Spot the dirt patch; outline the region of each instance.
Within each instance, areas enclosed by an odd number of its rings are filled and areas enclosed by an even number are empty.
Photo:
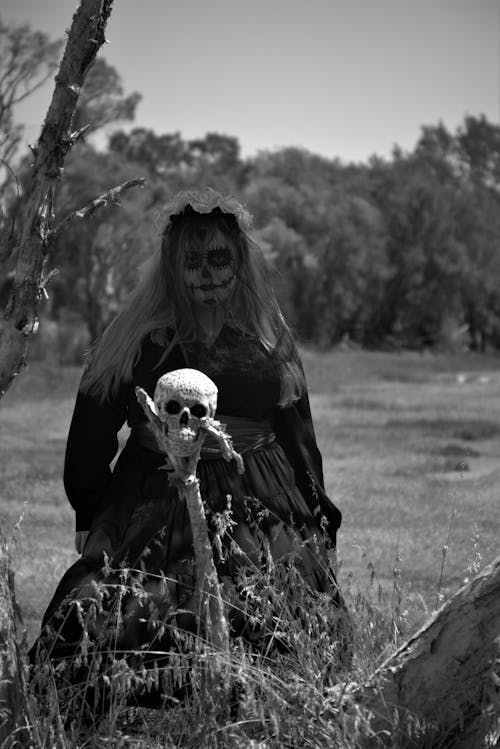
[[[440,434],[444,436],[450,436],[455,439],[466,441],[474,441],[487,440],[500,436],[500,424],[487,420],[468,420],[468,421],[453,419],[439,418],[434,420],[422,418],[423,419],[397,420],[388,420],[386,426],[392,429],[415,429],[431,435],[436,436]]]
[[[465,460],[469,458],[473,458],[480,457],[481,453],[468,446],[456,443],[450,443],[437,450],[437,454],[446,458],[455,459],[461,459]],[[435,450],[433,454],[436,454]]]
[[[465,425],[455,432],[454,436],[459,439],[466,441],[478,441],[491,439],[500,435],[500,425],[496,423],[488,421],[474,421]]]

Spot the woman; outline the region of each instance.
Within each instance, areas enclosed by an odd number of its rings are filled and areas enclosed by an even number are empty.
[[[119,623],[111,633],[116,649],[129,652],[152,645],[154,653],[171,648],[178,630],[195,631],[199,623],[192,605],[194,572],[191,530],[186,506],[173,487],[145,415],[134,393],[138,385],[152,397],[157,379],[166,372],[186,367],[203,371],[218,385],[218,420],[225,423],[246,468],[242,476],[207,439],[198,466],[201,493],[205,503],[217,570],[228,603],[231,633],[253,642],[256,647],[273,636],[274,611],[256,592],[259,585],[280,584],[292,566],[308,584],[309,590],[327,593],[338,603],[336,584],[328,564],[328,551],[334,547],[341,514],[324,492],[321,457],[316,444],[303,371],[292,337],[275,300],[263,255],[248,235],[252,218],[237,201],[208,189],[178,194],[167,208],[161,247],[141,283],[91,352],[80,386],[67,443],[64,480],[67,494],[76,514],[76,546],[83,556],[65,573],[43,619],[41,640],[32,650],[32,661],[41,645],[52,659],[75,653],[90,620],[95,638],[105,638],[99,617],[88,617],[88,607],[71,608],[71,601],[97,601],[100,614],[114,606],[120,608]],[[117,434],[126,420],[131,433],[113,471],[109,468],[118,450]],[[136,576],[125,594],[109,584],[118,579],[112,569]],[[150,596],[146,602],[136,585],[137,577]],[[104,593],[96,593],[98,581],[104,582]]]

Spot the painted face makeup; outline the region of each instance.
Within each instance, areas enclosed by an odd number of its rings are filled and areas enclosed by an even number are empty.
[[[231,294],[236,280],[235,271],[235,252],[228,242],[220,232],[215,232],[207,243],[206,248],[202,250],[187,250],[184,257],[184,283],[189,297],[194,304],[213,305],[223,304]]]

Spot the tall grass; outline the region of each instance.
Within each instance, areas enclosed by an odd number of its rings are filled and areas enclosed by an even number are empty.
[[[371,712],[349,698],[354,684],[361,684],[399,643],[399,619],[386,618],[376,601],[346,590],[346,610],[335,607],[329,595],[313,593],[304,587],[293,566],[279,575],[271,588],[256,575],[246,591],[254,597],[256,586],[265,587],[267,601],[279,601],[260,646],[250,645],[242,638],[232,639],[229,655],[216,652],[203,635],[183,632],[168,617],[149,622],[157,628],[170,628],[178,647],[168,652],[158,652],[152,641],[152,650],[126,652],[109,649],[109,638],[99,637],[99,633],[120,632],[123,612],[116,606],[103,617],[102,598],[110,599],[109,583],[90,606],[79,604],[82,627],[81,646],[73,658],[52,660],[41,653],[35,671],[24,681],[23,712],[5,747],[25,746],[48,747],[171,747],[190,749],[202,747],[357,747],[374,738]],[[115,601],[131,590],[147,606],[150,592],[137,581],[138,571],[121,572]],[[163,694],[154,710],[147,706],[152,694]]]
[[[193,671],[193,689],[184,700],[171,699],[158,711],[128,706],[129,679],[157,679],[156,674],[131,674],[123,657],[108,659],[112,707],[99,718],[76,708],[86,692],[82,684],[55,689],[58,677],[49,661],[39,673],[39,683],[25,681],[21,724],[4,746],[83,747],[346,747],[377,746],[371,713],[349,696],[442,601],[496,555],[500,509],[498,497],[500,430],[500,362],[496,357],[397,355],[342,352],[322,355],[304,351],[304,361],[309,381],[318,441],[324,456],[327,490],[343,510],[344,520],[339,539],[339,579],[353,624],[353,660],[347,667],[332,642],[326,642],[317,624],[330,615],[326,601],[303,602],[308,621],[300,621],[288,611],[270,632],[271,639],[286,630],[293,644],[288,653],[253,652],[243,641],[234,640],[224,672],[210,667],[218,661],[202,637],[192,643],[190,656],[173,655],[170,673]],[[41,615],[62,573],[77,556],[72,547],[73,519],[62,489],[62,457],[80,370],[36,363],[22,376],[0,405],[0,465],[1,527],[10,535],[22,515],[18,542],[10,549],[24,625],[18,625],[19,641],[26,626],[30,643],[37,633]],[[402,746],[405,733],[418,743],[419,729],[407,715],[402,726],[395,715],[393,747]],[[228,684],[238,693],[237,708],[231,706]]]
[[[177,647],[161,652],[153,640],[150,649],[126,652],[109,647],[109,638],[99,638],[99,632],[118,632],[122,624],[121,611],[116,606],[103,617],[101,606],[81,606],[82,641],[74,658],[54,660],[40,656],[30,679],[27,667],[21,683],[23,690],[16,725],[2,745],[7,749],[30,746],[60,749],[123,747],[147,749],[170,747],[177,749],[293,748],[297,749],[391,747],[395,749],[454,749],[453,738],[439,735],[409,710],[393,712],[390,724],[385,722],[383,732],[370,704],[359,698],[365,684],[373,683],[373,673],[402,642],[401,611],[406,602],[395,573],[391,612],[388,616],[384,591],[376,584],[370,597],[348,588],[344,591],[346,609],[338,611],[327,594],[318,595],[305,589],[292,566],[266,595],[287,602],[273,618],[261,647],[249,644],[242,638],[233,638],[228,653],[215,650],[204,635],[182,631],[170,618],[150,617],[150,628],[169,629]],[[149,594],[137,581],[138,570],[120,571],[119,597],[131,590],[147,607]],[[499,710],[485,712],[488,732],[472,746],[477,749],[497,746]],[[160,696],[151,708],[151,695]],[[251,591],[262,582],[255,578]]]

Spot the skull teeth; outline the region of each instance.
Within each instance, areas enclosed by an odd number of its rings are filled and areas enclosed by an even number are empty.
[[[168,435],[172,443],[179,442],[192,442],[197,436],[197,430],[186,427],[179,430],[176,430],[175,435],[171,429]]]

